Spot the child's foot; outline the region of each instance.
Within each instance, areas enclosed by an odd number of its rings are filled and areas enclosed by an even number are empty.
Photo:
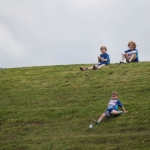
[[[100,122],[99,122],[95,120],[94,119],[95,124],[100,124]]]
[[[79,67],[81,71],[85,71],[89,69],[87,68],[85,68]]]
[[[125,63],[120,61],[120,64],[124,64]]]
[[[131,63],[131,61],[127,61],[127,63]]]
[[[123,114],[125,112],[121,111],[118,111],[118,114]]]
[[[79,67],[82,72],[83,70],[83,68],[81,67]]]
[[[97,70],[98,69],[94,64],[93,69],[93,70]]]

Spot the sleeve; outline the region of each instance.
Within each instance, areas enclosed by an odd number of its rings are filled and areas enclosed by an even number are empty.
[[[117,102],[119,107],[121,107],[122,109],[123,106],[121,102],[120,101],[119,99]]]
[[[110,59],[108,53],[105,57],[105,60],[106,58],[108,62],[109,60]]]
[[[130,50],[122,51],[121,54],[126,54],[124,53],[131,54],[136,54],[137,52],[136,48],[135,50],[131,51]]]
[[[130,54],[136,54],[137,52],[137,50],[133,50],[133,51],[127,53]]]
[[[125,50],[127,51],[122,51],[121,54],[124,54],[129,52],[129,50]]]

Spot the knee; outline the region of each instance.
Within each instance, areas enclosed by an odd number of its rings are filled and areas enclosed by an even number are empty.
[[[124,55],[127,59],[128,55],[128,54],[124,54]]]
[[[132,55],[136,56],[136,54],[134,52]]]
[[[124,56],[128,55],[126,53],[122,53],[123,57]]]
[[[117,115],[118,113],[118,111],[114,111],[110,114]]]

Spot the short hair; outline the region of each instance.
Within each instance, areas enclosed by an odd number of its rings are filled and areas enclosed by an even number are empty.
[[[114,95],[118,96],[118,92],[114,91],[110,94],[113,95]]]
[[[102,47],[101,45],[100,50],[105,49],[107,52],[107,47],[103,46]]]
[[[134,47],[135,49],[136,47],[137,46],[135,42],[131,41],[128,43],[128,47],[129,47],[131,43]]]

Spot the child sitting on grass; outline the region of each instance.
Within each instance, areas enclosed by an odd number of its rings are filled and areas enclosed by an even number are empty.
[[[84,68],[80,67],[80,70],[83,71],[90,70],[91,69],[96,70],[101,68],[109,64],[110,62],[109,54],[106,53],[107,49],[105,46],[104,46],[100,47],[100,49],[101,53],[99,57],[98,55],[98,60],[99,64],[86,68]]]
[[[127,112],[124,107],[118,99],[118,93],[114,91],[111,93],[111,100],[109,102],[107,110],[102,114],[98,120],[97,122],[95,119],[95,123],[98,124],[106,117],[110,117],[110,115],[115,115],[122,114]],[[118,106],[122,108],[123,111],[119,111],[118,108]]]
[[[119,64],[124,63],[124,59],[126,58],[126,62],[128,63],[133,62],[139,62],[138,57],[138,50],[136,48],[136,43],[132,41],[131,40],[128,44],[129,49],[125,51],[122,52],[121,55],[122,53],[122,57],[120,62],[121,63]]]

